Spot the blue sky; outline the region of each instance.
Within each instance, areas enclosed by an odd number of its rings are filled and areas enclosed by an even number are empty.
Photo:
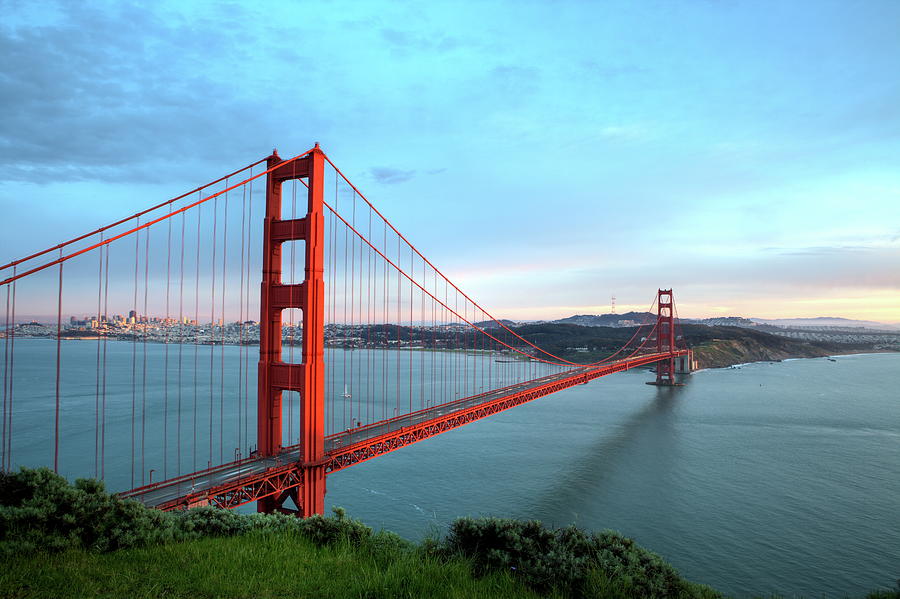
[[[427,3],[323,2],[263,6],[256,3],[0,3],[5,18],[0,27],[0,210],[17,224],[0,239],[0,259],[11,259],[171,196],[279,149],[284,156],[299,153],[316,141],[386,215],[438,266],[498,316],[527,319],[606,311],[613,294],[621,311],[646,307],[657,287],[674,287],[682,316],[738,315],[773,317],[832,315],[900,323],[900,1],[818,2],[431,2]]]

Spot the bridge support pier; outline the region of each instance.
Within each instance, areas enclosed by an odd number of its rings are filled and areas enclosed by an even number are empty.
[[[303,517],[308,517],[314,514],[324,514],[325,510],[324,499],[325,499],[326,483],[325,471],[324,466],[320,465],[304,467],[303,474],[303,486],[300,491],[301,506],[301,510]]]
[[[678,356],[675,360],[675,374],[690,374],[696,367],[696,366],[692,350],[688,350],[687,355]]]
[[[324,285],[323,271],[324,227],[323,181],[324,171],[324,155],[317,144],[309,154],[297,160],[284,161],[275,153],[269,157],[266,193],[266,210],[263,239],[263,275],[261,287],[260,344],[258,395],[258,455],[275,456],[282,451],[282,392],[288,391],[298,392],[300,397],[300,461],[302,472],[302,488],[293,493],[274,494],[257,501],[258,512],[281,511],[283,502],[291,495],[298,504],[299,512],[303,517],[324,513],[325,476],[322,464],[324,457]],[[302,310],[301,364],[282,362],[282,310],[293,308]],[[300,219],[286,220],[282,218],[282,183],[295,179],[305,179],[308,187],[308,208],[306,216]],[[290,241],[305,241],[305,277],[301,284],[282,284],[282,243]]]

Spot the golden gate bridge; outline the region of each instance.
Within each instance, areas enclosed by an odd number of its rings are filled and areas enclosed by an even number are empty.
[[[119,495],[165,510],[212,504],[226,509],[256,501],[259,511],[286,511],[305,516],[324,512],[327,475],[521,404],[609,374],[655,364],[655,385],[675,385],[677,372],[689,372],[693,357],[676,331],[677,315],[671,289],[658,289],[649,308],[656,318],[638,325],[628,341],[601,360],[581,364],[551,352],[492,315],[444,275],[360,192],[318,145],[288,160],[274,154],[166,202],[0,267],[0,302],[6,302],[2,334],[2,433],[0,459],[2,469],[46,465],[65,475],[103,478]]]

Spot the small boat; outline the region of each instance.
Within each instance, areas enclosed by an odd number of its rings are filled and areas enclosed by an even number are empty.
[[[353,396],[352,395],[349,391],[348,387],[345,383],[344,390],[344,394],[343,392],[342,397],[346,398],[350,398]]]

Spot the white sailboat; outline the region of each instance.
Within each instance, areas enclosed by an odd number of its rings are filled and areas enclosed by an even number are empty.
[[[352,395],[349,391],[347,384],[345,384],[344,388],[344,392],[342,396],[342,397],[346,398],[350,398],[353,396]]]

